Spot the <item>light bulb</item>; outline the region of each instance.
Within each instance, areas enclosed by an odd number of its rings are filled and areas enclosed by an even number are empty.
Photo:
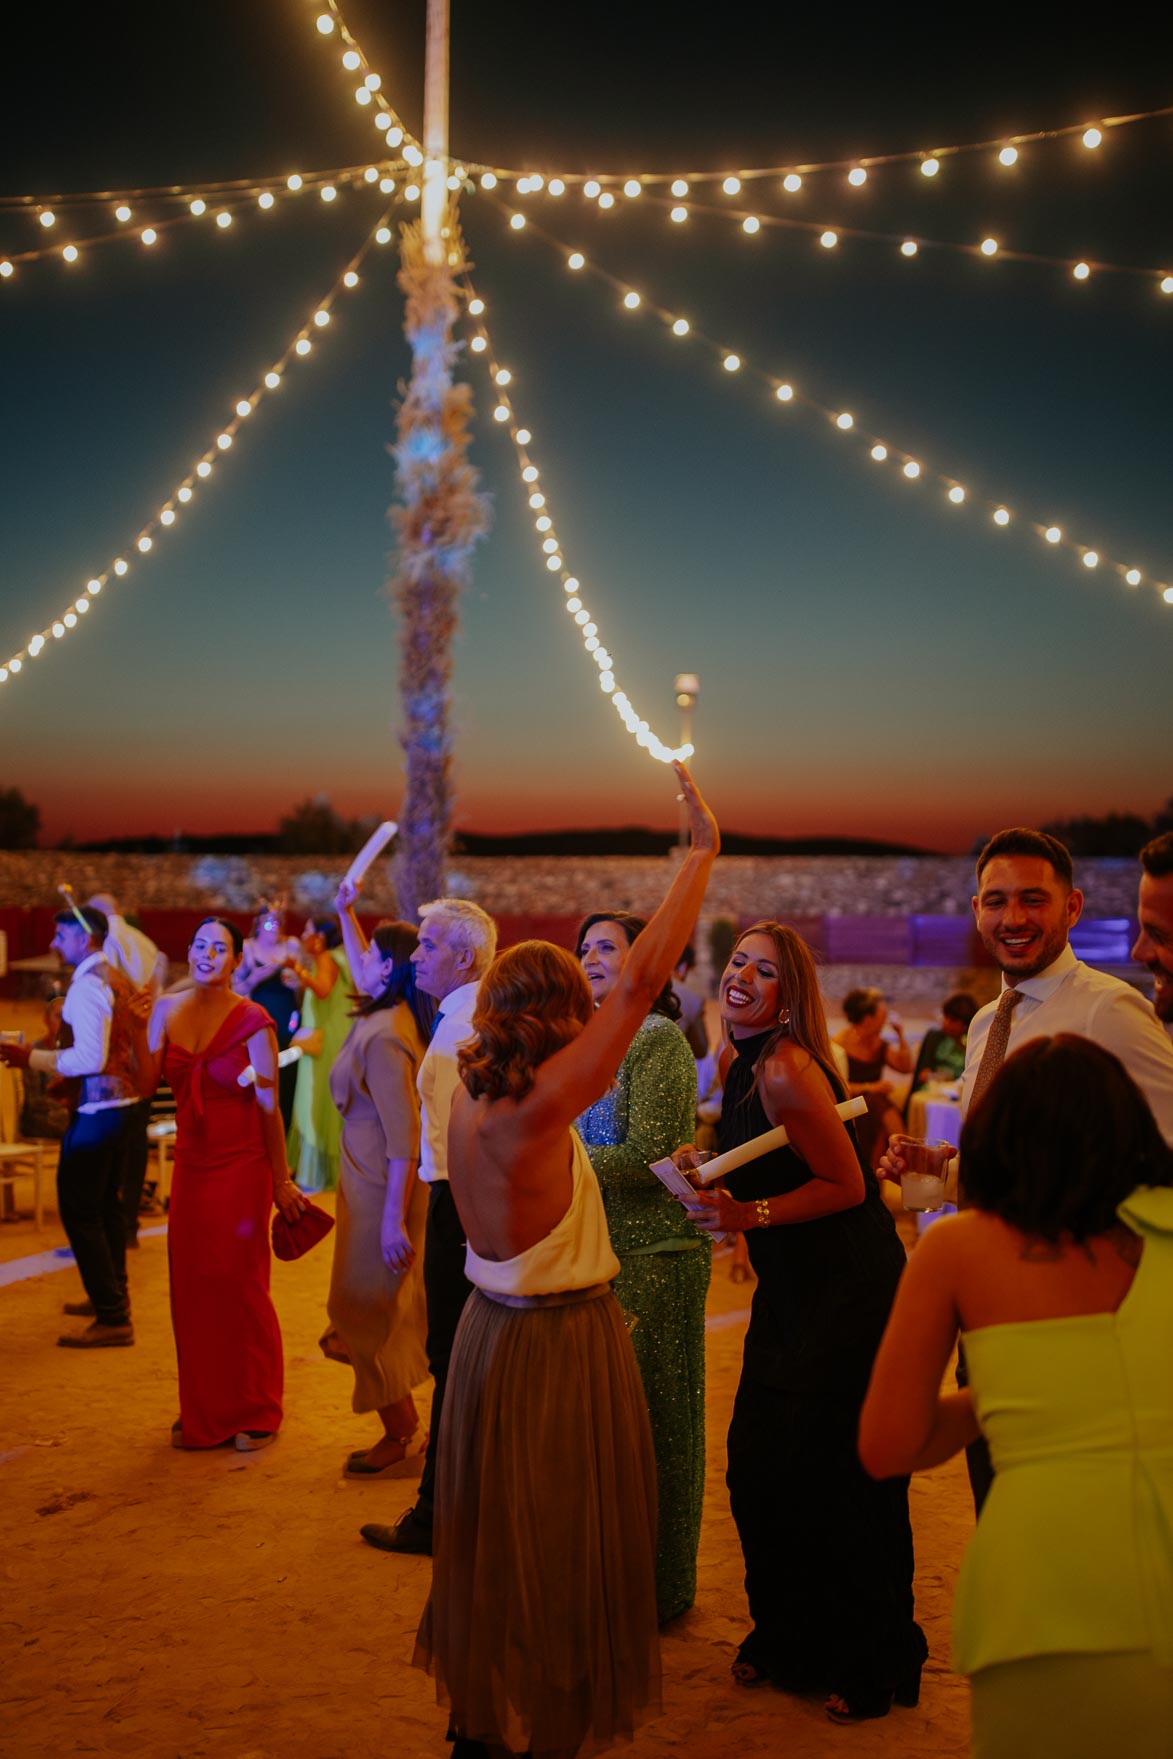
[[[424,155],[418,146],[413,143],[408,143],[404,148],[403,157],[407,163],[413,167],[417,167],[423,163]]]
[[[570,254],[568,261],[568,266],[571,270],[576,271],[581,270],[585,264],[585,258],[582,253],[577,251]]]
[[[512,381],[512,373],[507,368],[499,368],[494,375],[495,381],[499,386],[506,386]]]
[[[371,166],[364,171],[364,181],[369,184],[374,184],[378,181],[379,173],[377,167]]]
[[[398,147],[404,138],[404,132],[401,126],[395,125],[390,128],[387,134],[387,145],[393,148]]]
[[[741,180],[736,176],[729,176],[724,179],[722,186],[723,191],[728,195],[733,195],[738,193],[741,188]]]
[[[381,193],[388,194],[393,193],[396,187],[395,179],[385,177],[380,180],[379,187]]]
[[[553,197],[561,197],[565,192],[566,185],[562,179],[558,178],[551,179],[547,187],[549,195]]]
[[[1082,560],[1086,568],[1093,569],[1098,566],[1100,558],[1098,552],[1092,549],[1083,552]]]
[[[526,223],[525,216],[520,213],[514,213],[511,217],[510,222],[510,226],[513,230],[518,231],[524,228]]]
[[[794,394],[793,387],[787,383],[783,383],[777,386],[775,393],[776,399],[781,402],[787,402],[793,399]]]
[[[233,443],[233,438],[231,434],[224,432],[217,436],[216,443],[219,449],[225,451],[230,448]]]
[[[1052,544],[1056,544],[1060,542],[1062,534],[1061,529],[1056,526],[1050,526],[1044,533],[1045,540]]]
[[[319,33],[325,36],[332,34],[335,28],[335,22],[332,16],[328,13],[323,13],[318,16],[316,20],[316,26]]]
[[[871,458],[875,461],[882,462],[886,460],[888,456],[888,448],[883,443],[878,443],[871,448],[870,453]]]
[[[251,415],[252,411],[252,407],[251,402],[246,399],[241,399],[235,406],[237,416],[243,419]]]
[[[1159,283],[1159,287],[1162,294],[1168,295],[1173,294],[1173,276],[1164,276]]]
[[[741,365],[741,359],[734,353],[729,353],[724,357],[723,366],[726,371],[732,373],[738,371]]]
[[[854,425],[854,418],[852,414],[848,412],[842,412],[836,418],[836,424],[838,428],[845,431],[851,429]]]
[[[79,253],[77,247],[71,243],[63,248],[62,254],[66,262],[72,263],[78,261]]]
[[[1008,510],[1002,507],[998,507],[992,516],[995,523],[1001,526],[1006,526],[1010,521],[1010,514]]]
[[[901,252],[904,256],[910,258],[915,256],[918,251],[918,244],[913,240],[904,240],[900,246]]]
[[[596,654],[599,648],[599,644],[597,636],[593,635],[588,635],[583,645],[588,653]]]
[[[998,157],[1000,163],[1004,166],[1011,166],[1015,164],[1019,156],[1017,148],[1013,146],[1006,146],[999,152]]]
[[[573,593],[578,591],[580,583],[575,577],[569,576],[564,584],[564,590],[569,593]]]
[[[125,223],[131,219],[132,215],[132,210],[124,204],[117,207],[115,211],[115,217],[121,223]]]
[[[486,340],[483,336],[477,335],[472,338],[470,345],[472,351],[479,354],[485,351],[488,345]]]
[[[56,216],[52,211],[47,209],[40,212],[39,217],[40,224],[47,229],[52,228],[56,222]]]
[[[450,174],[446,180],[446,186],[448,190],[454,192],[461,187],[461,179],[454,174]]]
[[[71,611],[66,613],[63,620],[66,627],[71,629],[77,626],[77,616],[75,612]]]
[[[685,222],[688,218],[688,210],[686,207],[677,205],[670,210],[670,219],[675,223],[679,224]]]
[[[303,357],[309,355],[312,349],[312,344],[308,338],[303,337],[298,339],[295,345],[295,351],[298,355]]]
[[[343,277],[343,284],[347,289],[352,289],[359,284],[359,278],[356,272],[352,270],[348,270]]]
[[[417,201],[420,197],[421,192],[419,184],[411,183],[405,187],[404,194],[406,200],[410,202]]]
[[[548,537],[543,540],[542,549],[547,554],[551,554],[557,551],[558,547],[558,542],[556,538],[552,537]]]
[[[1165,587],[1162,596],[1165,603],[1173,604],[1173,587]]]
[[[855,167],[848,174],[848,179],[849,184],[855,187],[861,187],[867,180],[867,172],[865,168],[861,167]]]
[[[381,86],[381,77],[377,73],[371,72],[366,75],[364,83],[367,89],[373,92],[378,91]]]
[[[327,184],[320,189],[320,199],[324,202],[329,203],[335,201],[337,194],[337,190],[333,185]]]
[[[481,189],[488,191],[496,187],[498,180],[496,176],[493,172],[489,171],[482,174],[480,180]]]
[[[955,485],[948,490],[948,499],[954,504],[959,505],[963,503],[965,499],[965,490],[959,485]]]
[[[116,558],[113,564],[113,572],[120,577],[125,576],[129,568],[129,564],[122,558]]]
[[[625,181],[623,188],[624,195],[630,199],[640,196],[642,192],[642,186],[637,179],[632,178]]]
[[[1103,137],[1099,128],[1092,126],[1085,131],[1081,138],[1083,146],[1090,150],[1096,149],[1101,145]]]
[[[690,326],[687,320],[683,318],[677,318],[672,325],[672,331],[676,336],[681,337],[689,333]]]
[[[539,474],[538,468],[532,465],[527,465],[522,471],[522,480],[528,483],[531,483],[538,480]]]
[[[524,447],[529,445],[532,439],[532,432],[527,428],[523,427],[516,430],[516,439],[519,445]]]
[[[380,245],[386,245],[391,241],[392,235],[391,231],[387,226],[382,226],[375,231],[375,242]]]
[[[326,310],[320,309],[314,313],[313,321],[314,325],[319,328],[324,328],[331,322],[331,314]]]
[[[802,177],[796,173],[789,173],[783,180],[783,189],[788,193],[795,193],[801,189],[802,185]]]
[[[218,228],[227,229],[232,225],[232,216],[227,210],[223,210],[215,216],[215,222]]]
[[[928,157],[921,162],[920,169],[922,175],[926,177],[932,177],[936,176],[940,168],[938,159],[934,157]]]
[[[358,69],[361,64],[361,56],[355,50],[351,49],[345,52],[342,57],[342,63],[345,69],[352,72]]]
[[[20,673],[23,664],[19,658],[15,658],[9,662],[9,670],[14,674]]]
[[[206,211],[207,204],[200,198],[196,198],[190,204],[190,211],[194,217],[201,217]]]
[[[560,555],[552,554],[547,558],[546,567],[551,572],[560,572],[562,565],[562,559]]]
[[[549,515],[543,514],[535,521],[535,528],[540,532],[547,532],[552,529],[553,522]]]
[[[910,480],[914,480],[919,477],[921,470],[920,464],[913,460],[908,460],[902,468],[904,477]]]
[[[1140,585],[1142,578],[1141,572],[1134,568],[1128,570],[1125,575],[1125,580],[1129,585],[1134,587]]]
[[[671,194],[676,197],[684,197],[689,192],[689,185],[687,181],[683,179],[675,179],[671,185]]]
[[[508,406],[500,404],[495,407],[493,414],[494,420],[499,423],[503,423],[508,421],[510,417],[510,412]]]
[[[63,637],[65,633],[65,626],[61,621],[56,621],[52,626],[52,632],[55,638],[59,639]]]
[[[632,310],[637,309],[641,302],[641,297],[636,291],[630,291],[625,294],[623,303],[626,308]]]
[[[988,257],[995,255],[998,250],[998,243],[993,237],[987,237],[980,243],[980,249],[982,254]]]
[[[303,180],[300,174],[294,173],[287,178],[287,188],[295,193],[303,187]]]
[[[355,100],[359,105],[364,107],[369,105],[372,100],[372,94],[364,85],[355,90]]]
[[[31,657],[36,657],[40,652],[44,645],[44,637],[38,633],[33,636],[28,642],[27,651]]]
[[[377,129],[384,132],[389,131],[392,125],[392,118],[384,111],[380,110],[374,119],[374,124]]]
[[[213,467],[210,461],[206,460],[202,460],[197,464],[196,471],[197,475],[203,478],[207,478],[212,472]]]
[[[833,249],[838,243],[838,235],[832,230],[828,229],[821,234],[819,242],[824,249]]]
[[[193,492],[190,486],[184,485],[177,490],[177,498],[181,503],[186,504],[192,499]]]
[[[14,269],[12,263],[5,258],[0,264],[0,277],[6,279],[11,277],[14,273]]]
[[[586,197],[590,199],[594,199],[598,197],[601,192],[601,185],[597,180],[592,178],[587,180],[583,186],[583,192]]]
[[[267,191],[262,191],[258,198],[258,204],[262,210],[270,210],[274,205],[275,199],[271,192]]]
[[[586,624],[590,619],[588,611],[584,608],[577,611],[574,615],[575,621],[580,627]]]
[[[468,310],[471,315],[478,316],[484,312],[485,306],[484,300],[478,297],[474,297],[469,303]]]
[[[1082,261],[1075,264],[1072,271],[1074,278],[1081,281],[1087,279],[1090,274],[1090,266],[1085,262]]]
[[[147,227],[141,234],[141,240],[144,246],[150,247],[156,242],[157,236],[155,229]]]
[[[576,597],[566,599],[565,608],[568,613],[573,615],[582,609],[581,600]]]
[[[601,209],[607,210],[614,206],[615,198],[613,194],[609,191],[603,191],[598,198],[598,204]]]
[[[175,522],[176,515],[173,509],[167,508],[161,511],[160,516],[160,523],[168,527]]]
[[[533,511],[539,511],[545,504],[545,495],[539,492],[534,492],[529,498],[529,505]]]
[[[756,234],[760,229],[760,220],[754,216],[747,216],[742,223],[742,228],[744,232],[751,235]]]

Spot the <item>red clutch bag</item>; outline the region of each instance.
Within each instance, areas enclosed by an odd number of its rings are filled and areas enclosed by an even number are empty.
[[[327,1235],[334,1227],[334,1218],[321,1208],[307,1201],[297,1220],[290,1224],[279,1210],[274,1213],[271,1232],[273,1251],[277,1258],[286,1261],[294,1260],[302,1256]]]

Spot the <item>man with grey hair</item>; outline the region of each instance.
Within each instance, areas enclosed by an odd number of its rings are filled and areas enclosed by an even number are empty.
[[[416,1077],[422,1112],[419,1178],[429,1185],[429,1206],[424,1255],[424,1277],[428,1324],[427,1357],[434,1384],[429,1440],[416,1501],[392,1527],[374,1523],[361,1527],[366,1542],[382,1550],[431,1555],[434,1512],[436,1452],[449,1362],[458,1323],[471,1287],[465,1275],[465,1236],[448,1182],[447,1138],[450,1110],[458,1082],[457,1051],[469,1038],[479,984],[496,952],[497,926],[483,910],[466,900],[447,898],[420,907],[419,943],[412,956],[418,988],[440,1002],[433,1035]]]

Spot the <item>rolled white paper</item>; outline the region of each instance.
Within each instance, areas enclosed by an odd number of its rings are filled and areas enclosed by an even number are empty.
[[[277,1054],[277,1068],[284,1068],[298,1061],[303,1055],[303,1047],[299,1045],[292,1045]],[[255,1085],[257,1074],[255,1067],[250,1062],[237,1078],[237,1084],[243,1088]]]
[[[356,885],[360,882],[367,870],[394,836],[397,830],[397,823],[393,821],[384,821],[371,836],[354,858],[344,879]]]
[[[780,1125],[716,1157],[702,1166],[697,1173],[700,1184],[707,1186],[744,1164],[774,1149],[784,1147],[789,1141],[788,1131]],[[861,1095],[838,1104],[834,1109],[843,1121],[867,1111],[866,1098]]]

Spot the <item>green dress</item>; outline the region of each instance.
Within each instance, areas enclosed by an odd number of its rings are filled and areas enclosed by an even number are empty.
[[[991,1450],[995,1479],[962,1567],[954,1607],[954,1667],[973,1678],[973,1755],[1011,1759],[1045,1750],[1072,1759],[1114,1751],[1133,1759],[1173,1753],[1173,1189],[1138,1187],[1119,1208],[1119,1216],[1145,1243],[1132,1285],[1116,1312],[985,1327],[964,1335],[974,1407]],[[1035,1739],[1041,1723],[1048,1728],[1042,1749]]]
[[[641,1025],[608,1093],[581,1115],[576,1124],[600,1183],[612,1246],[622,1265],[613,1289],[624,1311],[638,1320],[631,1335],[649,1410],[657,1468],[659,1514],[656,1562],[657,1607],[661,1624],[687,1610],[694,1602],[705,1471],[704,1324],[712,1245],[649,1170],[649,1165],[695,1137],[696,1062],[680,1028],[660,1014],[651,1014]]]
[[[306,1191],[334,1190],[339,1184],[342,1120],[330,1092],[330,1071],[352,1025],[353,981],[344,952],[338,947],[327,954],[338,967],[339,976],[328,996],[320,999],[307,989],[304,994],[300,1025],[301,1030],[320,1030],[323,1040],[321,1053],[317,1057],[303,1056],[298,1064],[292,1123],[287,1140],[288,1157],[299,1186]]]

